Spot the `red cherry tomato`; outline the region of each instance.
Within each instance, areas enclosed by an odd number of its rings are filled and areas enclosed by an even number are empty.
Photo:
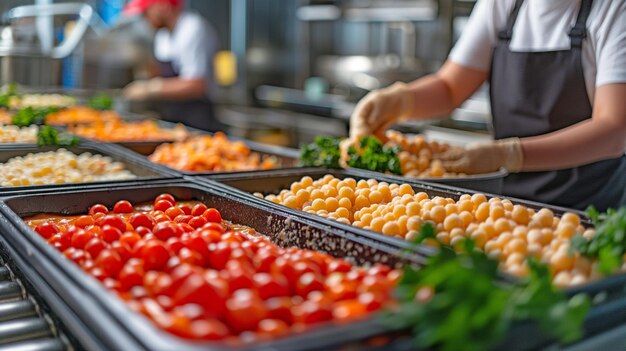
[[[307,272],[301,276],[298,280],[295,291],[299,296],[305,297],[313,291],[318,291],[323,290],[324,284],[321,278],[316,274],[311,272]]]
[[[173,204],[176,204],[176,200],[175,199],[171,194],[165,193],[163,194],[161,194],[155,198],[155,203],[159,201],[160,200],[164,200],[168,201]]]
[[[108,276],[112,277],[116,277],[120,271],[122,267],[122,261],[119,255],[114,251],[109,249],[105,249],[100,252],[95,261],[96,266],[102,269]]]
[[[331,307],[322,305],[318,302],[307,300],[302,303],[302,304],[294,306],[292,309],[293,316],[295,321],[298,322],[309,325],[310,324],[314,324],[330,320],[332,317],[332,311]]]
[[[125,200],[120,200],[122,201],[119,201],[114,205],[113,210],[116,213],[129,213],[133,212],[134,208],[130,202]]]
[[[120,288],[124,290],[128,290],[135,286],[139,286],[143,284],[144,276],[144,271],[142,267],[128,262],[123,267],[119,274],[118,278],[120,283]]]
[[[219,223],[223,220],[222,219],[221,215],[217,209],[213,208],[208,208],[210,209],[205,210],[203,214],[202,215],[207,221],[208,222],[212,222]]]
[[[174,206],[169,208],[165,211],[165,214],[171,218],[173,221],[176,217],[181,216],[186,214],[178,207]]]
[[[190,335],[194,338],[202,340],[221,340],[225,338],[230,334],[228,328],[225,324],[214,318],[206,319],[196,320],[192,321],[189,326]]]
[[[235,292],[232,297],[226,301],[226,306],[227,310],[226,319],[231,327],[237,332],[241,332],[251,330],[256,330],[260,321],[266,318],[267,312],[262,300],[251,290],[243,289]]]
[[[71,243],[70,239],[68,237],[61,234],[55,234],[48,239],[48,243],[60,251],[64,251],[68,248],[70,247]]]
[[[127,232],[123,234],[122,235],[119,239],[120,242],[128,246],[131,250],[138,241],[141,240],[141,236],[137,233],[133,232]]]
[[[328,265],[327,269],[329,273],[336,272],[342,272],[346,273],[350,271],[352,267],[351,264],[344,260],[337,259],[333,259]]]
[[[223,315],[225,307],[225,296],[222,290],[212,284],[212,282],[206,280],[201,274],[195,273],[190,273],[183,281],[179,288],[177,288],[172,298],[174,305],[183,305],[189,303],[194,303],[203,307],[208,314],[213,315],[217,317]]]
[[[88,242],[93,238],[96,237],[94,233],[89,231],[81,230],[74,233],[71,239],[71,246],[72,246],[79,249],[83,249],[87,243]]]
[[[382,304],[383,299],[374,294],[370,292],[364,292],[366,293],[359,294],[358,297],[358,301],[365,307],[367,311],[374,311],[379,310],[382,306],[383,302]]]
[[[204,229],[214,230],[220,232],[218,233],[223,233],[227,230],[226,229],[222,224],[213,222],[209,222],[202,227]]]
[[[287,280],[284,276],[277,275],[273,275],[266,273],[255,273],[253,277],[254,286],[258,292],[259,296],[263,299],[266,300],[272,297],[284,296],[288,296],[290,293],[290,291]]]
[[[230,257],[232,250],[229,244],[224,242],[220,242],[216,244],[210,244],[208,247],[210,253],[208,257],[208,263],[213,269],[220,270],[224,269],[228,260]]]
[[[155,220],[145,213],[133,213],[129,219],[129,223],[133,226],[133,228],[137,229],[138,227],[153,228],[156,223]]]
[[[126,231],[126,224],[124,220],[120,217],[116,215],[107,215],[98,220],[98,225],[102,227],[106,226],[104,225],[109,225],[118,229],[123,232]]]
[[[85,245],[84,249],[93,257],[97,258],[101,251],[107,248],[107,244],[105,242],[98,238],[92,238],[92,239],[88,241]]]
[[[168,209],[174,206],[174,203],[171,202],[167,200],[159,200],[155,202],[154,208],[155,210],[164,211],[164,212]]]
[[[293,301],[291,297],[275,297],[266,300],[265,303],[268,313],[268,318],[277,319],[281,320],[289,324],[293,324],[293,317],[291,309],[294,305]]]
[[[181,262],[187,263],[196,266],[204,266],[205,262],[205,261],[202,255],[196,251],[183,247],[178,253],[178,257],[180,258]]]
[[[175,254],[178,254],[180,250],[184,247],[185,247],[180,238],[176,237],[170,237],[166,242],[166,246],[167,246],[169,250]]]
[[[156,224],[153,229],[153,234],[159,239],[165,241],[171,237],[176,237],[177,235],[177,231],[175,227],[171,224],[167,222],[162,222]]]
[[[46,239],[48,239],[54,235],[60,232],[59,228],[55,223],[51,222],[45,222],[35,227],[35,231],[41,236]]]
[[[191,210],[192,210],[190,206],[185,204],[184,205],[180,205],[179,208],[183,211],[185,215],[191,215]]]
[[[289,326],[283,321],[279,319],[265,319],[260,321],[258,325],[258,332],[263,335],[266,335],[270,337],[277,337],[285,334],[289,331]]]
[[[207,220],[201,216],[196,216],[189,220],[188,224],[192,227],[195,228],[199,228],[203,226],[207,223]]]
[[[164,269],[167,262],[170,256],[170,254],[168,250],[163,242],[159,240],[149,240],[146,244],[142,249],[142,257],[144,264],[144,270],[160,270]]]
[[[102,227],[101,236],[104,241],[108,243],[111,243],[120,239],[122,232],[121,230],[117,228],[107,224]]]
[[[334,304],[332,310],[332,314],[334,319],[340,322],[351,321],[361,318],[366,315],[368,311],[367,311],[366,307],[357,300],[343,300],[345,301],[340,301]]]
[[[119,241],[116,241],[111,244],[111,249],[117,253],[120,257],[122,260],[122,262],[125,262],[132,257],[132,251],[131,249],[128,245],[124,244]]]
[[[101,204],[92,205],[88,212],[89,215],[93,215],[97,213],[98,213],[108,214],[109,211],[107,207]]]
[[[181,216],[177,216],[174,220],[175,223],[189,223],[189,221],[194,217],[190,215],[179,215]]]
[[[79,217],[72,223],[77,227],[82,228],[96,224],[95,223],[95,221],[92,216],[88,215],[84,215]]]
[[[191,215],[196,216],[201,216],[207,210],[207,206],[201,203],[194,206],[193,207],[191,211]]]

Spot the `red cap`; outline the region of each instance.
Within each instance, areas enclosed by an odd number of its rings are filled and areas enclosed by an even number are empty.
[[[151,6],[155,4],[163,3],[167,3],[175,7],[180,7],[182,3],[182,0],[131,0],[123,9],[123,14],[128,16],[137,15],[143,13]]]

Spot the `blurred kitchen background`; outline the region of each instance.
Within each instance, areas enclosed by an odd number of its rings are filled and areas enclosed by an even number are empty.
[[[346,135],[349,116],[356,102],[369,91],[400,81],[407,82],[436,70],[443,62],[466,21],[475,1],[445,0],[188,0],[185,6],[202,14],[215,28],[219,36],[221,52],[216,55],[214,67],[214,96],[219,119],[227,125],[229,134],[282,145],[296,146],[318,135]],[[146,64],[152,56],[152,42],[154,34],[141,17],[126,18],[121,15],[125,0],[93,0],[81,2],[42,0],[1,0],[0,5],[0,84],[16,82],[28,88],[108,90],[115,94],[128,83],[146,75]],[[487,94],[483,89],[447,120],[401,126],[405,130],[433,133],[440,139],[455,142],[488,135],[490,123]],[[116,101],[118,110],[150,114],[150,105]]]

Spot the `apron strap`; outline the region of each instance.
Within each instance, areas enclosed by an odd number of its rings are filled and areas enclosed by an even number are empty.
[[[507,20],[506,27],[505,29],[498,32],[499,39],[508,41],[511,39],[513,32],[513,28],[517,18],[519,11],[524,0],[516,0],[515,4]]]
[[[583,39],[587,36],[586,23],[592,6],[593,0],[582,0],[581,7],[579,11],[575,25],[573,26],[568,34],[570,37],[571,43],[571,47],[581,47]]]

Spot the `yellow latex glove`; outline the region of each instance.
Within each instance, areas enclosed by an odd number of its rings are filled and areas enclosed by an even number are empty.
[[[509,172],[514,173],[521,171],[523,163],[523,152],[519,138],[510,138],[484,143],[477,143],[468,145],[465,149],[453,149],[439,156],[445,169],[452,172],[460,173],[475,174],[493,172],[503,167]]]
[[[123,89],[122,94],[126,99],[131,100],[139,101],[144,100],[158,96],[162,88],[163,84],[163,78],[153,78],[148,80],[141,80],[135,81],[130,83]]]
[[[405,83],[398,82],[388,87],[370,92],[357,105],[351,117],[350,124],[350,138],[355,140],[361,137],[371,135],[375,135],[384,141],[386,139],[384,135],[385,130],[391,125],[399,121],[408,119],[411,115],[414,109],[415,103],[415,98],[413,93]]]

